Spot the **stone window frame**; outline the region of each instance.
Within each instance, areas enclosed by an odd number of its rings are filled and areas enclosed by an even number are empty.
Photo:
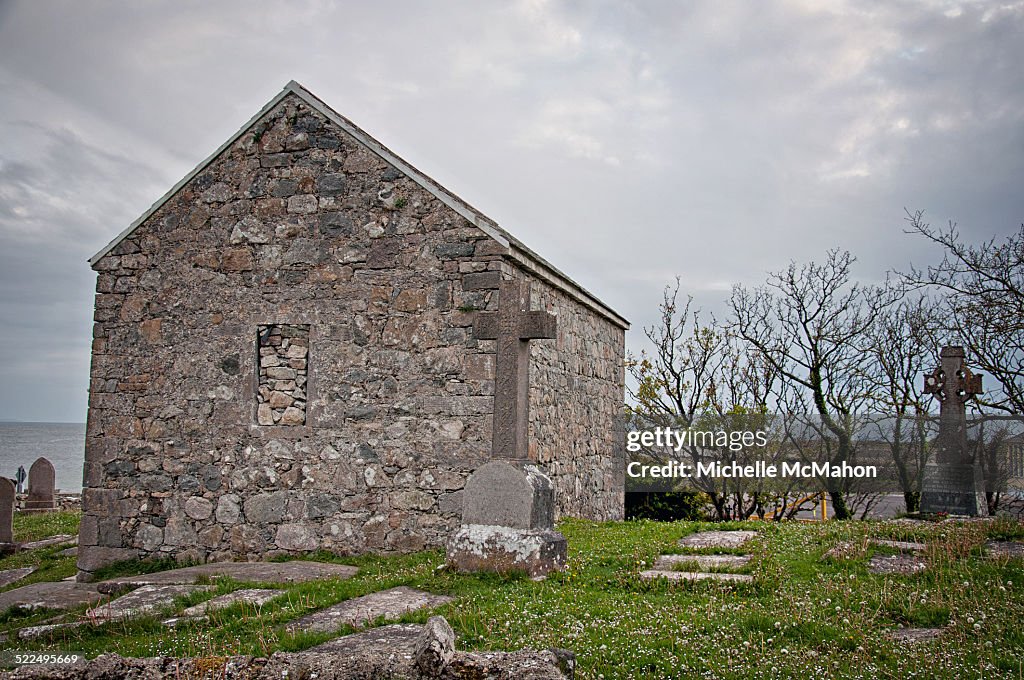
[[[292,317],[284,318],[273,315],[268,315],[250,320],[248,332],[252,342],[248,343],[250,360],[249,378],[246,382],[244,397],[249,405],[247,423],[250,434],[260,437],[270,437],[280,439],[296,439],[306,437],[312,434],[312,424],[320,415],[320,409],[316,406],[318,372],[317,367],[318,363],[314,357],[319,341],[317,326],[312,319],[304,317]],[[304,325],[309,327],[308,340],[306,398],[305,425],[259,425],[257,417],[258,405],[257,395],[259,390],[259,327],[270,325]]]

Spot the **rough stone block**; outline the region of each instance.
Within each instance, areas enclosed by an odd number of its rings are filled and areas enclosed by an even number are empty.
[[[548,529],[517,529],[508,527],[464,524],[449,542],[447,549],[447,562],[458,571],[464,573],[483,571],[502,573],[522,571],[533,577],[543,576],[550,572],[564,569],[567,557],[567,541],[561,533]]]

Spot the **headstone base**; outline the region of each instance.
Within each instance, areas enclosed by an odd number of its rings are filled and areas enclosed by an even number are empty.
[[[0,557],[5,557],[13,554],[17,551],[18,545],[15,543],[0,543]]]
[[[550,529],[521,529],[499,526],[472,524],[464,524],[448,543],[447,552],[447,563],[462,573],[485,571],[504,573],[524,571],[531,577],[539,577],[565,568],[567,556],[567,541],[561,533]]]
[[[953,515],[982,516],[989,515],[984,492],[984,480],[980,465],[972,464],[946,464],[940,465],[928,464],[925,471],[920,506],[920,512],[931,513],[941,512]]]

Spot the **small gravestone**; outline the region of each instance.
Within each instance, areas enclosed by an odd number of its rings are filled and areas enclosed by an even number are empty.
[[[23,511],[30,512],[48,512],[56,509],[55,498],[55,470],[51,462],[44,457],[40,457],[32,465],[29,470],[28,481],[28,492]]]
[[[0,477],[0,555],[10,554],[17,549],[13,538],[13,521],[16,493],[14,483],[9,479]]]
[[[923,512],[976,516],[988,514],[984,491],[984,480],[980,464],[968,450],[967,439],[966,402],[982,391],[981,375],[974,375],[964,363],[965,353],[963,347],[950,346],[942,348],[940,365],[930,374],[925,377],[924,391],[933,395],[940,401],[939,431],[937,439],[937,451],[934,461],[926,466],[919,509]]]
[[[501,572],[524,571],[534,578],[565,567],[568,546],[564,536],[553,529],[554,509],[554,490],[550,480],[534,464],[518,461],[492,461],[479,468],[468,480],[464,490],[464,509],[462,526],[449,542],[447,551],[448,563],[461,572],[488,571]]]

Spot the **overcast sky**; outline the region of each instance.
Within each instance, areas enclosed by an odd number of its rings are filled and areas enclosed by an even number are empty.
[[[887,270],[935,261],[940,254],[903,232],[903,208],[924,209],[934,225],[954,220],[972,242],[1011,234],[1024,219],[1024,2],[639,2],[339,2],[0,0],[0,419],[79,421],[85,420],[94,274],[85,262],[235,131],[293,78],[402,156],[482,211],[635,323],[627,344],[639,349],[642,326],[653,320],[661,289],[677,275],[702,307],[721,310],[731,284],[754,284],[792,260],[821,259],[828,248],[847,248],[858,256],[857,274],[865,280],[881,279]]]

